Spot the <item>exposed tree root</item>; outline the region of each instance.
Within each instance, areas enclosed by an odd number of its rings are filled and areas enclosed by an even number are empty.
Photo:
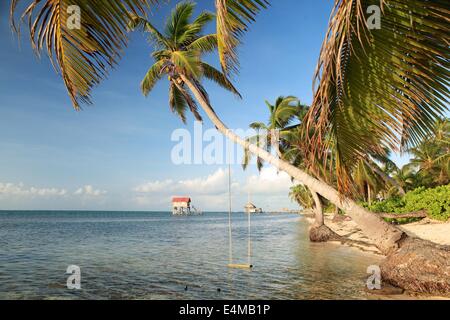
[[[388,256],[383,261],[380,266],[381,268],[383,281],[406,290],[415,292],[424,293],[450,295],[450,247],[438,245],[421,239],[406,237],[400,242],[400,248]]]

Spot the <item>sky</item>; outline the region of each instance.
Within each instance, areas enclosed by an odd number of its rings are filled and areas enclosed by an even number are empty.
[[[41,210],[170,210],[171,196],[191,196],[195,206],[205,211],[227,211],[228,169],[226,164],[178,164],[173,162],[173,150],[179,142],[172,140],[173,133],[187,130],[194,136],[194,119],[190,115],[186,126],[170,111],[168,106],[167,81],[161,81],[147,98],[142,96],[138,85],[153,62],[150,56],[152,48],[141,33],[133,33],[123,58],[107,79],[93,90],[93,106],[84,106],[81,112],[74,111],[61,80],[44,54],[40,59],[32,52],[25,32],[20,41],[11,32],[7,19],[6,1],[2,1],[0,8],[0,140],[0,209]],[[312,78],[332,7],[332,1],[302,0],[273,1],[270,9],[262,12],[245,37],[240,52],[241,72],[233,81],[243,96],[242,101],[209,82],[205,83],[215,109],[224,122],[232,129],[247,129],[249,124],[255,121],[267,121],[268,113],[264,100],[274,101],[279,95],[296,95],[306,105],[312,101]],[[232,184],[233,210],[241,211],[249,196],[254,203],[266,210],[297,207],[287,196],[292,183],[288,176],[266,166],[260,174],[253,165],[245,172],[238,163],[232,166]],[[174,2],[153,11],[152,22],[160,27]],[[211,1],[200,0],[196,12],[212,8]],[[207,119],[203,125],[203,132],[210,132],[213,127]],[[208,56],[207,60],[217,66],[217,56]],[[396,157],[398,163],[403,164],[407,159]],[[207,31],[213,32],[213,24]]]

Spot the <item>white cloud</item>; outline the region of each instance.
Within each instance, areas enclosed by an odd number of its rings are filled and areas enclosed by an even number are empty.
[[[287,194],[290,188],[293,184],[289,175],[284,172],[278,172],[275,167],[268,167],[263,169],[259,175],[253,175],[248,178],[243,188],[246,192],[250,192],[253,194]]]
[[[172,180],[169,179],[164,181],[159,181],[149,182],[136,187],[134,190],[135,192],[144,193],[162,192],[166,190],[167,188],[172,187],[173,187],[174,183]]]
[[[154,193],[187,194],[219,194],[227,191],[228,181],[227,173],[223,169],[219,169],[212,174],[205,177],[176,181],[170,179],[162,181],[151,181],[138,186],[134,190],[135,192],[142,193]]]
[[[170,209],[171,196],[178,195],[192,196],[194,204],[203,210],[211,210],[226,211],[228,207],[228,172],[223,169],[218,169],[210,175],[186,180],[175,181],[171,179],[160,181],[150,181],[134,188],[133,191],[137,194],[134,198],[135,204],[141,207],[158,207]],[[247,200],[248,191],[251,193],[252,201],[265,208],[276,209],[280,209],[291,205],[288,195],[290,188],[293,184],[289,176],[285,172],[278,173],[276,169],[268,167],[263,169],[260,174],[251,175],[246,179],[242,179],[240,175],[233,174],[232,190],[233,204],[234,210],[241,210]]]
[[[66,189],[51,188],[45,188],[27,187],[22,183],[17,184],[9,183],[0,183],[0,196],[4,196],[27,197],[59,197],[64,196],[68,193]]]
[[[95,189],[90,185],[86,185],[78,189],[74,192],[74,195],[83,196],[94,197],[98,197],[107,194],[107,191]]]

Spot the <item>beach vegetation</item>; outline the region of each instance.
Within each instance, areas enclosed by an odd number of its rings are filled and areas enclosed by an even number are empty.
[[[394,196],[386,200],[375,202],[370,205],[366,204],[369,209],[374,212],[385,212],[403,214],[405,213],[416,212],[424,210],[430,218],[441,221],[448,221],[450,218],[450,185],[446,185],[433,188],[420,187],[407,193],[404,197]],[[415,221],[414,217],[402,222]]]

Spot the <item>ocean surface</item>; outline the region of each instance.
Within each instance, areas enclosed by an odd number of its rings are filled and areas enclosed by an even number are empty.
[[[360,252],[356,249],[336,244],[315,244],[309,242],[307,234],[308,224],[304,217],[290,214],[252,216],[251,237],[253,270],[228,269],[229,255],[228,218],[227,213],[206,213],[202,216],[175,217],[168,213],[140,212],[96,212],[0,211],[0,299],[367,299],[364,288],[367,277],[367,267],[380,262],[380,257]],[[247,216],[242,213],[235,213],[232,218],[233,263],[247,263],[247,243],[248,239]],[[66,285],[67,277],[66,270],[69,265],[78,265],[81,270],[81,290],[69,290]]]

